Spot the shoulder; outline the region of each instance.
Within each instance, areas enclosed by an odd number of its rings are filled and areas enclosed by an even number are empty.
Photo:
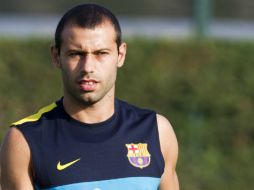
[[[9,155],[9,153],[29,153],[29,148],[27,143],[21,131],[15,127],[13,125],[8,131],[5,137],[1,147],[1,158],[4,156]],[[23,155],[25,154],[20,154]]]
[[[1,158],[1,165],[6,162],[13,162],[15,163],[19,161],[20,159],[15,160],[16,158],[20,158],[21,157],[30,159],[30,150],[26,140],[21,131],[15,127],[11,127],[8,131],[5,137],[1,146],[1,150],[0,154]]]
[[[157,114],[156,116],[157,118],[157,122],[159,134],[160,143],[161,149],[165,162],[172,166],[174,168],[176,165],[178,154],[178,145],[176,136],[174,131],[173,128],[168,120],[168,119],[161,115]]]
[[[164,171],[162,177],[161,176],[160,189],[162,190],[166,190],[170,189],[179,190],[179,184],[177,175],[176,171],[176,167],[178,156],[178,145],[176,137],[173,129],[169,121],[164,117],[158,114],[157,115],[157,122],[158,126],[159,134],[161,149],[165,163]]]
[[[31,173],[31,159],[30,150],[28,145],[22,133],[15,127],[11,127],[8,131],[1,146],[0,155],[1,180],[1,184],[3,188],[4,187],[11,189],[15,189],[16,187],[20,187],[25,183],[29,183],[30,180],[26,180],[26,179],[30,179]]]
[[[43,115],[51,111],[58,106],[57,105],[55,102],[51,104],[44,107],[40,109],[39,110],[39,111],[34,114],[33,114],[18,121],[13,123],[12,125],[17,126],[24,124],[38,121],[42,116]]]

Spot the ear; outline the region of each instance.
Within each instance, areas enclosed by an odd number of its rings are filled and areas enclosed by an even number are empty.
[[[122,67],[124,63],[127,50],[127,44],[123,42],[119,47],[118,54],[118,62],[117,66],[118,68]]]
[[[59,57],[58,50],[55,45],[51,45],[50,49],[51,55],[51,61],[53,65],[59,68],[61,68],[60,55]]]

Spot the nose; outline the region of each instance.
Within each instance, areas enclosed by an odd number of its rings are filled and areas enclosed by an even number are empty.
[[[96,60],[94,58],[92,54],[87,53],[86,55],[82,56],[82,58],[80,60],[80,64],[82,72],[87,73],[93,73],[95,68],[95,64]]]

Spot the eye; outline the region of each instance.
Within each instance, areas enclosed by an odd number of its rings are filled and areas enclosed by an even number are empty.
[[[81,56],[82,53],[81,52],[71,51],[73,52],[69,52],[68,55],[69,57],[73,58],[79,56]]]
[[[110,54],[106,51],[99,51],[94,54],[101,56],[107,55]]]

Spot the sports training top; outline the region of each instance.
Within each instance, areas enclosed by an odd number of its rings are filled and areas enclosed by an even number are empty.
[[[13,124],[22,132],[30,147],[34,174],[34,185],[36,189],[59,190],[121,190],[157,190],[159,186],[161,176],[164,170],[164,160],[160,148],[156,117],[156,113],[152,111],[138,108],[125,102],[115,99],[115,112],[108,120],[94,124],[90,124],[82,123],[72,118],[65,112],[62,99],[43,108],[37,113],[19,121]]]

